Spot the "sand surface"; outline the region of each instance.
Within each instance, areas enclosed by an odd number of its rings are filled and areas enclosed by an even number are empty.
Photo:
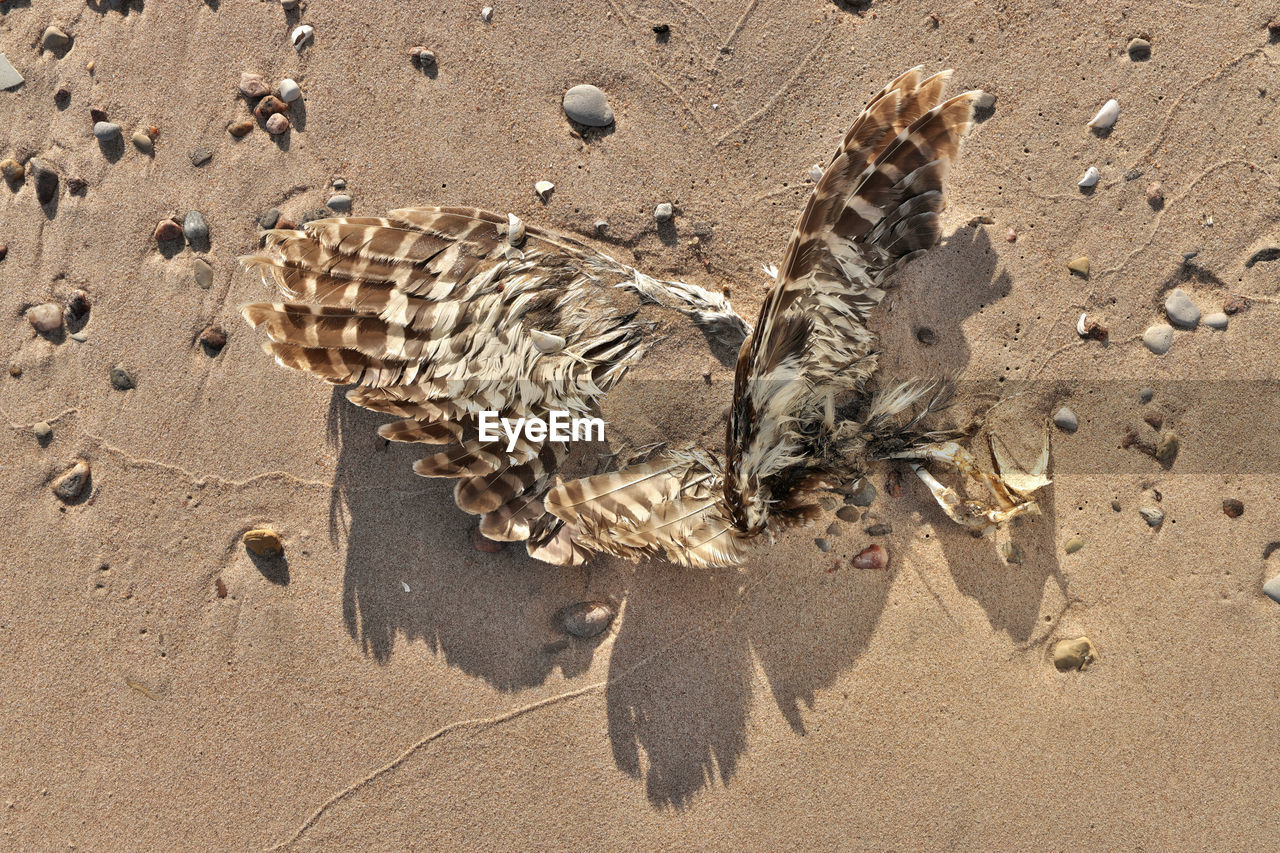
[[[1277,532],[1276,261],[1245,264],[1257,249],[1280,244],[1280,54],[1257,3],[877,2],[857,8],[814,0],[505,2],[484,25],[479,2],[356,4],[311,0],[300,14],[266,1],[130,2],[125,12],[69,0],[0,3],[0,47],[27,82],[0,95],[0,157],[42,158],[63,176],[57,201],[41,208],[32,183],[0,188],[0,361],[0,508],[8,533],[0,538],[0,848],[29,850],[296,849],[1273,849],[1280,760],[1280,610],[1259,588],[1280,566],[1262,555]],[[269,294],[234,262],[257,247],[257,216],[274,206],[299,219],[345,178],[360,215],[416,204],[477,204],[590,238],[597,219],[611,223],[600,248],[655,274],[731,289],[737,305],[754,315],[808,189],[806,170],[827,157],[870,94],[913,64],[957,69],[950,91],[980,86],[999,96],[993,115],[975,127],[953,176],[946,245],[908,269],[883,312],[886,369],[903,376],[959,372],[984,392],[1026,391],[991,423],[1021,449],[1035,448],[1044,418],[1065,402],[1079,414],[1080,430],[1055,435],[1056,480],[1038,517],[982,540],[956,528],[909,478],[895,499],[880,467],[873,516],[894,529],[878,539],[847,523],[826,555],[813,546],[818,530],[789,532],[738,572],[598,561],[588,570],[542,566],[514,547],[492,556],[471,548],[472,519],[452,506],[449,484],[413,476],[414,447],[383,446],[374,417],[309,378],[276,369],[237,309]],[[305,97],[289,136],[230,138],[224,127],[248,112],[234,88],[243,70],[299,80]],[[1167,356],[1149,354],[1139,338],[1179,285],[1209,314],[1235,294],[1255,299],[1224,331],[1178,332]],[[212,288],[191,283],[192,250],[157,252],[155,223],[196,208],[211,224]],[[83,341],[34,333],[23,311],[82,287],[93,299]],[[558,104],[562,91],[584,81],[604,88],[618,117],[612,133],[575,137]],[[566,641],[554,614],[581,599],[615,599],[622,613],[603,638]],[[1169,468],[1121,442],[1153,410],[1183,439]],[[284,536],[288,569],[259,570],[238,539],[259,524]],[[673,352],[669,376],[728,401],[728,369],[701,385],[706,354]],[[1048,660],[1054,641],[1086,634],[1101,654],[1088,671],[1059,673]],[[79,456],[92,463],[91,492],[66,505],[48,484]],[[93,136],[90,107],[124,127],[124,145],[105,154]],[[857,572],[848,559],[874,540],[891,552],[887,572]],[[1084,125],[1108,97],[1123,105],[1115,130],[1100,138]],[[194,340],[210,323],[225,327],[230,343],[212,358]],[[416,43],[436,50],[438,74],[424,75],[403,54]],[[37,46],[51,22],[74,38],[61,58]],[[1082,311],[1109,327],[1107,345],[1075,335]],[[134,391],[112,390],[107,370],[122,363],[137,375]],[[676,204],[675,228],[659,232],[650,214],[662,200]],[[315,26],[315,42],[299,54],[287,38],[299,21]],[[157,126],[154,158],[133,150],[130,134]],[[1136,35],[1153,42],[1150,61],[1132,62],[1124,47]],[[653,383],[653,412],[676,406],[669,383]],[[1089,164],[1104,174],[1091,196],[1075,187]],[[558,185],[545,206],[531,190],[539,178]],[[1078,255],[1091,257],[1090,279],[1065,270]],[[1145,201],[1150,182],[1164,184],[1163,211]],[[1014,539],[1024,561],[1006,565],[999,547]],[[1136,512],[1145,505],[1167,514],[1154,530]],[[197,169],[187,153],[200,145],[214,157]],[[1223,498],[1242,500],[1244,516],[1225,516]],[[46,446],[32,432],[42,420],[54,428]]]

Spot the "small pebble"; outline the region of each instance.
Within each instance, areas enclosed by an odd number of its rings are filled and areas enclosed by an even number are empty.
[[[1024,550],[1015,542],[1010,540],[1003,543],[1001,547],[1001,553],[1006,563],[1014,565],[1018,565],[1022,563],[1024,558]]]
[[[2,261],[6,258],[8,250],[8,243],[0,243],[0,261]]]
[[[296,27],[291,33],[290,40],[293,46],[300,51],[314,39],[314,27],[305,24]]]
[[[152,154],[154,151],[154,140],[145,132],[140,130],[133,133],[130,140],[137,150],[145,154]]]
[[[264,230],[269,230],[276,227],[281,215],[281,211],[277,208],[271,208],[260,216],[258,220],[258,226]]]
[[[1090,264],[1088,256],[1082,256],[1072,259],[1068,264],[1068,270],[1072,273],[1087,278],[1090,272]]]
[[[12,184],[20,183],[25,177],[26,170],[22,163],[12,158],[8,158],[0,162],[0,172],[6,181]]]
[[[206,243],[209,237],[209,227],[203,216],[198,211],[192,210],[187,213],[183,222],[182,231],[188,242],[194,245]]]
[[[1228,315],[1224,312],[1216,312],[1203,317],[1202,322],[1205,326],[1219,331],[1224,330],[1228,327],[1229,320]]]
[[[67,181],[68,190],[73,194],[80,195],[86,191],[88,185],[87,181],[82,178],[76,177],[70,177]]]
[[[242,541],[248,551],[258,557],[266,559],[273,559],[283,555],[283,544],[278,534],[267,528],[248,530],[242,537]]]
[[[1084,671],[1087,667],[1098,659],[1096,648],[1086,636],[1071,640],[1062,640],[1056,643],[1052,650],[1052,658],[1054,665],[1059,671],[1076,670]]]
[[[267,131],[274,135],[280,135],[285,133],[290,130],[291,124],[287,117],[279,113],[275,113],[267,121],[265,126]]]
[[[1176,328],[1193,329],[1198,324],[1201,314],[1199,309],[1188,294],[1180,288],[1175,288],[1165,300],[1164,310],[1169,320]]]
[[[111,368],[109,372],[109,378],[113,387],[121,391],[133,389],[137,386],[134,377],[130,371],[122,365],[116,365]]]
[[[50,424],[42,421],[33,425],[33,433],[38,442],[42,445],[46,444],[53,438],[53,430]]]
[[[602,233],[608,229],[609,223],[605,220],[596,220],[593,224],[594,230],[598,233]]]
[[[1164,421],[1164,417],[1162,413],[1156,412],[1151,412],[1144,416],[1143,420],[1155,430],[1159,430],[1162,428]]]
[[[189,159],[192,165],[196,167],[202,166],[211,160],[213,156],[213,152],[209,148],[203,147],[198,147],[189,151]]]
[[[535,183],[535,192],[545,203],[556,186],[551,181],[542,180]]]
[[[826,536],[830,538],[839,538],[843,532],[839,522],[832,521],[826,530]]]
[[[44,49],[57,53],[67,50],[71,44],[71,38],[65,31],[56,26],[49,26],[43,33],[41,39],[41,44]]]
[[[63,326],[63,313],[61,308],[58,304],[50,302],[34,306],[26,311],[26,317],[31,326],[38,332],[45,333],[55,331]]]
[[[653,213],[655,220],[661,223],[670,221],[674,216],[673,206],[669,203],[665,203],[658,204]]]
[[[342,178],[335,178],[332,182],[332,186],[334,190],[341,191],[347,189],[347,181]]]
[[[1017,233],[1015,229],[1009,228],[1006,233],[1006,241],[1010,243],[1015,243],[1017,240]]]
[[[1243,515],[1245,507],[1242,501],[1233,498],[1223,499],[1222,505],[1223,511],[1229,518],[1237,518]]]
[[[38,202],[43,205],[49,203],[57,193],[59,180],[58,174],[53,168],[43,161],[34,158],[27,162],[27,173],[35,180],[35,191]]]
[[[206,290],[211,288],[213,281],[213,270],[209,263],[203,259],[197,258],[192,263],[192,269],[193,279],[197,286]]]
[[[259,98],[270,94],[270,89],[262,75],[248,72],[242,72],[238,86],[240,92],[247,98]]]
[[[473,530],[472,537],[473,548],[477,551],[491,554],[500,552],[504,548],[504,543],[490,539],[482,534],[478,528]]]
[[[260,120],[265,120],[270,116],[274,114],[286,112],[289,108],[285,102],[273,95],[268,95],[260,100],[253,110],[254,115]]]
[[[1171,346],[1173,337],[1173,328],[1167,324],[1157,324],[1149,327],[1145,330],[1142,340],[1145,346],[1154,354],[1161,355],[1167,353]]]
[[[864,531],[871,536],[884,536],[892,533],[893,529],[890,524],[881,522],[868,526]]]
[[[350,210],[352,205],[353,200],[351,196],[347,194],[337,194],[330,197],[326,203],[329,208],[338,212],[346,212]]]
[[[421,46],[416,46],[408,49],[407,54],[414,63],[424,69],[436,66],[437,61],[436,56],[432,51],[425,47]]]
[[[1053,416],[1053,423],[1060,429],[1069,433],[1074,433],[1078,428],[1078,419],[1076,415],[1070,408],[1063,406]]]
[[[1085,544],[1083,539],[1079,536],[1072,536],[1064,545],[1064,552],[1067,554],[1074,554],[1081,550]]]
[[[849,503],[857,507],[866,507],[871,505],[877,497],[877,490],[868,478],[863,477],[858,481],[859,485],[849,495],[847,499]]]
[[[0,89],[10,89],[26,81],[23,77],[12,65],[8,60],[4,53],[0,53]]]
[[[1280,603],[1280,576],[1276,576],[1267,581],[1262,588],[1263,593],[1269,597],[1275,602]]]
[[[1086,189],[1095,187],[1099,181],[1101,176],[1100,172],[1096,166],[1090,166],[1078,180],[1078,188]]]
[[[1145,404],[1150,403],[1154,396],[1155,392],[1154,388],[1149,387],[1145,387],[1139,390],[1139,399],[1140,403]]]
[[[836,517],[842,521],[851,522],[855,522],[859,520],[861,514],[858,508],[850,505],[839,508],[836,512]]]
[[[568,606],[561,611],[560,617],[564,630],[571,635],[584,639],[594,638],[605,632],[610,626],[615,617],[615,612],[612,606],[604,602],[594,601],[585,601]]]
[[[480,15],[481,19],[484,23],[491,23],[494,11],[493,7],[487,6],[482,8]]]
[[[93,133],[100,143],[106,144],[115,141],[121,134],[121,126],[115,123],[104,121],[99,121],[94,124],[93,129]]]
[[[1180,448],[1180,440],[1175,432],[1169,431],[1164,434],[1156,446],[1155,457],[1161,464],[1168,466],[1175,460]]]
[[[58,477],[52,482],[51,487],[57,497],[65,501],[73,501],[82,494],[89,481],[90,475],[90,465],[85,459],[78,459],[73,466]]]
[[[1228,296],[1223,306],[1223,313],[1232,316],[1248,309],[1252,303],[1248,298],[1235,294]]]
[[[562,100],[563,110],[570,119],[580,124],[592,127],[605,127],[614,123],[614,115],[605,95],[599,88],[588,84],[581,84],[573,87],[566,91]]]
[[[884,548],[879,545],[871,545],[860,552],[851,560],[851,564],[854,568],[862,570],[878,570],[883,569],[887,566],[888,556]]]
[[[279,93],[279,97],[283,102],[290,103],[297,100],[301,95],[301,90],[299,84],[290,78],[285,78],[280,83],[278,89]]]
[[[1159,210],[1164,206],[1165,200],[1162,185],[1158,182],[1154,182],[1148,186],[1146,193],[1146,202],[1154,209]]]
[[[997,102],[997,96],[990,92],[984,91],[980,91],[978,95],[974,98],[972,103],[975,110],[990,110],[994,109]]]
[[[215,579],[215,590],[216,594],[219,599],[226,599],[228,592],[228,588],[222,576]]]
[[[227,130],[233,137],[242,138],[253,130],[253,122],[247,119],[241,119],[232,122],[227,125]]]
[[[1088,122],[1087,126],[1092,129],[1104,131],[1113,127],[1118,117],[1120,107],[1119,103],[1114,98],[1106,102],[1099,110],[1095,116]]]
[[[825,553],[831,551],[831,544],[827,539],[819,537],[814,539],[815,546],[821,551]]]
[[[1152,507],[1139,508],[1139,513],[1146,523],[1153,528],[1157,528],[1162,525],[1165,515],[1161,509]]]
[[[1117,499],[1111,499],[1110,505],[1113,511],[1118,513],[1122,511],[1122,506],[1121,502]]]
[[[107,121],[108,115],[104,109],[90,107],[90,113],[91,121],[98,122],[103,122]]]
[[[225,346],[227,342],[227,338],[225,333],[219,326],[211,326],[202,331],[199,337],[198,341],[208,354],[212,356],[218,354]]]
[[[931,328],[925,327],[921,327],[916,332],[915,336],[918,342],[926,346],[931,346],[936,343],[937,337],[935,332]]]
[[[1131,60],[1136,61],[1145,61],[1150,58],[1151,52],[1151,46],[1150,42],[1142,38],[1132,38],[1127,45],[1127,51]]]
[[[180,239],[183,235],[183,226],[171,218],[163,220],[157,224],[154,233],[155,240],[159,243],[171,242]]]
[[[819,504],[823,510],[828,512],[833,511],[840,505],[836,498],[829,496],[824,496],[819,500]],[[706,375],[710,377],[710,372],[707,371]]]

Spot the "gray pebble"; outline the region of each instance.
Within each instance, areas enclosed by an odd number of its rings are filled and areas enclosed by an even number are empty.
[[[1276,576],[1267,581],[1262,588],[1263,593],[1278,603],[1280,603],[1280,576]]]
[[[1229,319],[1227,314],[1223,312],[1215,312],[1204,317],[1202,321],[1207,327],[1217,330],[1225,330],[1228,325]]]
[[[842,521],[851,522],[855,522],[859,520],[861,514],[858,508],[854,506],[845,506],[836,511],[836,517]]]
[[[57,193],[59,181],[58,173],[49,165],[41,160],[33,158],[26,163],[26,172],[28,176],[34,179],[36,196],[39,203],[43,205],[49,203]]]
[[[350,210],[352,205],[353,200],[351,196],[347,194],[336,194],[329,198],[326,203],[329,208],[338,212],[346,212]]]
[[[275,227],[281,215],[281,211],[277,208],[272,208],[262,214],[258,219],[258,226],[264,230],[269,230]]]
[[[826,531],[826,536],[830,538],[839,538],[842,534],[842,529],[839,523],[833,521],[828,527]]]
[[[55,479],[51,485],[53,491],[61,499],[65,501],[72,501],[79,497],[88,483],[90,475],[90,467],[87,461],[79,458],[72,467]]]
[[[1150,58],[1151,52],[1151,43],[1145,39],[1139,38],[1132,38],[1127,46],[1127,52],[1132,61],[1144,61]]]
[[[669,203],[664,202],[658,205],[655,209],[653,215],[656,221],[661,223],[670,221],[673,217],[674,213],[673,206]]]
[[[982,91],[973,99],[973,106],[975,110],[993,110],[997,101],[997,96],[990,92]]]
[[[211,265],[203,259],[197,258],[192,263],[193,280],[199,287],[206,290],[211,288],[213,281],[213,271]]]
[[[53,431],[51,425],[46,422],[38,422],[33,427],[33,433],[38,442],[43,445],[47,444],[52,439]]]
[[[1139,508],[1139,513],[1146,523],[1153,528],[1158,528],[1163,522],[1165,513],[1160,509],[1149,507]]]
[[[25,82],[23,77],[11,64],[3,53],[0,53],[0,89],[9,89]]]
[[[813,541],[819,550],[825,553],[831,551],[831,544],[826,538],[817,538]]]
[[[286,103],[290,103],[298,99],[301,95],[300,87],[297,82],[289,78],[285,78],[280,83],[278,89],[280,99]]]
[[[1165,311],[1168,318],[1174,326],[1186,329],[1193,329],[1198,324],[1201,314],[1199,309],[1188,294],[1180,288],[1176,288],[1170,293],[1165,302]]]
[[[1139,401],[1144,404],[1151,402],[1156,391],[1150,387],[1144,387],[1139,392]]]
[[[1070,408],[1063,406],[1054,414],[1053,419],[1054,424],[1060,429],[1066,432],[1073,433],[1078,429],[1078,419],[1076,415]]]
[[[870,506],[877,496],[877,491],[873,484],[865,477],[860,479],[859,484],[855,490],[849,494],[848,501],[855,506],[862,507]]]
[[[41,44],[44,49],[57,53],[68,49],[71,44],[71,38],[65,31],[56,26],[49,26],[44,32],[41,39]]]
[[[71,340],[81,343],[87,342],[88,338],[87,334],[83,332],[75,332],[69,335]]]
[[[135,379],[129,370],[122,365],[116,365],[110,369],[109,376],[112,386],[118,390],[129,390],[136,387]]]
[[[1023,549],[1015,542],[1011,540],[1004,542],[1001,546],[1001,553],[1006,563],[1014,565],[1018,565],[1022,563],[1025,557]]]
[[[183,222],[183,233],[189,243],[195,245],[207,242],[209,235],[209,227],[203,216],[197,211],[192,210],[187,213]]]
[[[562,104],[564,111],[569,118],[577,123],[592,127],[605,127],[614,123],[614,115],[605,95],[599,88],[588,84],[582,84],[571,88],[564,94]]]
[[[893,528],[890,524],[881,522],[868,526],[864,531],[871,536],[882,536],[887,535],[892,532]]]
[[[121,134],[121,125],[112,122],[100,121],[94,124],[93,129],[94,135],[100,143],[109,143],[115,141]]]
[[[823,510],[828,512],[833,511],[839,506],[839,502],[833,497],[829,496],[825,496],[820,499],[819,503]]]
[[[1143,334],[1143,343],[1154,354],[1161,355],[1166,354],[1172,345],[1173,329],[1169,324],[1157,324],[1149,327]]]
[[[574,636],[586,639],[596,637],[608,629],[615,616],[614,610],[608,603],[596,601],[586,601],[570,605],[561,611],[561,619],[565,631]]]
[[[213,156],[213,152],[209,149],[204,147],[198,147],[189,152],[189,159],[193,166],[199,167],[205,164],[211,160]]]
[[[345,190],[347,187],[347,183],[345,179],[341,178],[335,178],[332,183],[333,189],[339,191]]]
[[[34,306],[28,309],[26,313],[26,319],[36,331],[43,333],[53,332],[63,326],[63,310],[58,304],[50,302]]]

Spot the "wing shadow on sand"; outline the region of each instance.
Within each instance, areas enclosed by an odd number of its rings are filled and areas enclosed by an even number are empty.
[[[336,390],[331,409],[332,438],[341,447],[333,503],[333,533],[346,539],[344,613],[350,634],[375,660],[389,661],[398,643],[421,641],[448,663],[505,691],[537,686],[558,669],[570,677],[587,671],[598,643],[567,639],[554,620],[562,606],[587,598],[614,598],[625,606],[612,643],[606,694],[608,732],[617,767],[643,782],[654,808],[683,809],[706,787],[730,782],[746,750],[752,698],[762,677],[783,717],[800,737],[807,733],[806,713],[856,699],[821,695],[854,666],[871,641],[897,572],[911,570],[892,561],[888,572],[862,572],[849,568],[849,558],[872,541],[858,525],[848,526],[827,555],[809,545],[817,530],[784,532],[789,548],[763,552],[742,570],[695,571],[658,563],[636,565],[599,559],[588,569],[563,569],[534,562],[516,545],[492,555],[475,552],[470,539],[475,520],[452,505],[451,483],[420,479],[409,470],[421,447],[386,445],[374,432],[385,417],[354,408]],[[962,229],[902,280],[920,302],[940,307],[925,319],[942,343],[916,362],[932,375],[959,370],[969,361],[961,326],[968,316],[1008,291],[1008,280],[994,277],[996,259],[982,230]],[[925,512],[944,540],[960,589],[982,601],[994,623],[1017,633],[1038,616],[1040,588],[1032,581],[1008,586],[993,540],[978,541],[923,505],[931,500],[924,490],[908,489],[897,502]],[[893,553],[906,528],[881,541]],[[888,468],[872,469],[880,483]]]

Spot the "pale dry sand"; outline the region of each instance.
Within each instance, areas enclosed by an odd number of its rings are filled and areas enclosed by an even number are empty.
[[[1265,303],[1232,318],[1228,332],[1179,333],[1168,356],[1152,357],[1137,340],[1174,283],[1188,288],[1207,313],[1232,293],[1273,297],[1277,264],[1243,265],[1251,250],[1278,242],[1280,54],[1255,3],[880,3],[858,11],[818,0],[502,2],[486,27],[476,3],[397,3],[361,14],[345,3],[311,0],[300,19],[316,27],[316,42],[299,57],[286,40],[298,17],[269,2],[131,3],[127,15],[61,0],[0,3],[0,46],[28,82],[0,95],[0,156],[40,156],[89,186],[43,212],[30,185],[0,191],[2,359],[23,372],[0,377],[0,509],[6,522],[0,577],[0,845],[8,849],[415,849],[1273,849],[1280,757],[1280,608],[1260,595],[1264,546],[1277,534],[1275,398],[1227,380],[1275,378],[1276,309]],[[1042,419],[1065,400],[1081,415],[1080,432],[1054,438],[1059,473],[1040,518],[980,541],[947,522],[917,483],[875,503],[893,562],[884,574],[851,571],[847,559],[872,540],[852,524],[824,556],[807,530],[788,534],[738,573],[599,561],[589,572],[534,564],[518,549],[478,555],[446,485],[413,476],[413,448],[380,446],[373,416],[268,361],[237,307],[267,294],[233,259],[256,248],[256,216],[274,205],[295,216],[321,205],[333,177],[347,178],[361,214],[412,204],[475,203],[583,235],[602,217],[614,236],[601,247],[656,273],[734,289],[735,300],[753,312],[806,193],[805,170],[826,156],[873,90],[913,64],[957,69],[952,91],[981,86],[1000,96],[993,117],[976,127],[954,176],[947,245],[911,268],[886,310],[885,343],[894,373],[1037,381],[999,416],[999,432],[1034,448]],[[244,69],[302,82],[306,120],[279,146],[260,130],[237,142],[223,128],[246,111],[233,87]],[[198,207],[212,226],[213,289],[189,283],[190,250],[166,259],[150,239],[156,221]],[[1142,416],[1135,389],[1150,382],[1184,449],[1169,471],[1119,441]],[[81,286],[94,298],[86,343],[34,336],[22,310]],[[571,135],[558,96],[579,81],[601,85],[619,117],[614,132],[583,142]],[[552,616],[565,603],[612,596],[623,614],[602,640],[566,643]],[[91,105],[126,127],[160,127],[154,160],[127,149],[111,163],[91,136]],[[286,539],[288,574],[260,572],[238,543],[241,532],[273,524]],[[93,499],[62,506],[47,483],[78,455],[93,463]],[[1047,660],[1052,641],[1085,633],[1102,659],[1085,673],[1058,673]],[[1103,140],[1083,125],[1110,96],[1123,104],[1117,128]],[[1079,341],[1072,329],[1085,309],[1111,327],[1111,344]],[[230,344],[212,360],[192,341],[210,321],[228,329]],[[34,47],[51,21],[76,39],[61,60]],[[411,68],[402,51],[420,42],[439,54],[437,79]],[[664,199],[678,205],[674,244],[655,231],[650,211]],[[1155,488],[1169,517],[1157,532],[1136,516]],[[136,391],[111,391],[106,371],[120,361],[137,371]],[[698,381],[705,353],[672,358],[673,376]],[[1131,63],[1123,47],[1136,34],[1154,42],[1150,62]],[[1023,565],[1005,566],[996,545],[1011,535],[1027,552]],[[1162,180],[1169,202],[1158,215],[1143,200],[1148,182]],[[1092,197],[1074,187],[1090,163],[1105,176]],[[1066,260],[1089,254],[1092,279],[1069,277]],[[1183,282],[1180,254],[1195,249],[1200,272]],[[544,209],[531,190],[544,177],[558,186]],[[186,152],[204,143],[216,156],[196,170]],[[30,429],[49,419],[56,437],[42,449]],[[1223,497],[1244,500],[1243,518],[1222,514]],[[920,325],[937,330],[935,347],[914,343]],[[1067,557],[1061,544],[1079,533],[1087,547]],[[649,29],[662,21],[673,29],[665,45]]]

